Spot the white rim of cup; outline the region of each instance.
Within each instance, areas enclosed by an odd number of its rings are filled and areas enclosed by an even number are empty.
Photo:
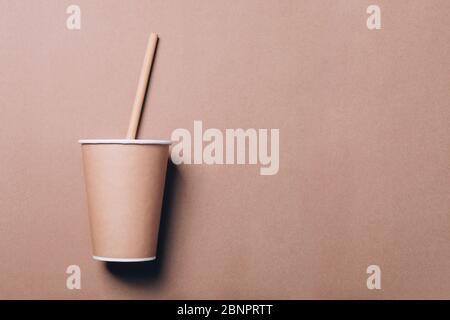
[[[172,141],[168,140],[157,140],[125,139],[84,139],[77,141],[81,144],[110,144],[143,145],[168,145],[172,144]]]
[[[100,261],[109,262],[140,262],[151,261],[156,259],[156,256],[151,257],[139,258],[114,258],[97,256],[93,256],[93,259]]]

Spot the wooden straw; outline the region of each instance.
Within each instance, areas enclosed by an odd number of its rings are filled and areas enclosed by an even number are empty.
[[[151,33],[148,43],[140,76],[138,85],[131,116],[128,129],[127,135],[127,139],[136,139],[136,136],[140,120],[145,96],[148,85],[150,73],[152,66],[157,43],[158,37],[156,33]]]

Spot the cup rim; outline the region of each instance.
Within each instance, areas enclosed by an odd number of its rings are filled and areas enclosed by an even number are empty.
[[[97,256],[93,255],[95,256],[92,256],[95,260],[107,262],[139,262],[152,261],[156,259],[156,256],[140,258],[113,258],[109,257]]]
[[[148,140],[142,139],[82,139],[78,141],[81,145],[88,144],[113,144],[134,145],[168,145],[172,144],[172,141],[168,140],[146,139]]]

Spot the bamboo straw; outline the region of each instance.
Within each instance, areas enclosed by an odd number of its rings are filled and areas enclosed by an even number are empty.
[[[133,106],[127,134],[127,139],[136,139],[136,136],[139,125],[140,120],[143,107],[143,104],[146,92],[148,86],[150,73],[152,66],[157,44],[158,39],[158,35],[155,33],[151,33],[149,39],[139,80],[136,94]]]

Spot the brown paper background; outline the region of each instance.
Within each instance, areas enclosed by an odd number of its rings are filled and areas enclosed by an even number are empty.
[[[450,298],[450,89],[450,1],[427,0],[181,1],[58,0],[32,1],[0,0],[0,298],[149,298]],[[91,259],[91,253],[79,138],[124,138],[149,31],[159,32],[160,40],[141,131],[140,138],[168,138],[175,128],[193,129],[193,120],[202,120],[205,128],[280,128],[280,170],[277,176],[260,176],[258,166],[181,166],[170,172],[170,195],[165,200],[163,245],[158,262],[137,267],[107,266]],[[374,2],[382,8],[382,31],[369,31],[366,26],[366,7]],[[82,30],[66,30],[66,7],[74,2],[82,8]],[[372,263],[382,268],[382,290],[367,290],[365,269]],[[82,269],[82,290],[66,290],[66,268],[75,263]]]

